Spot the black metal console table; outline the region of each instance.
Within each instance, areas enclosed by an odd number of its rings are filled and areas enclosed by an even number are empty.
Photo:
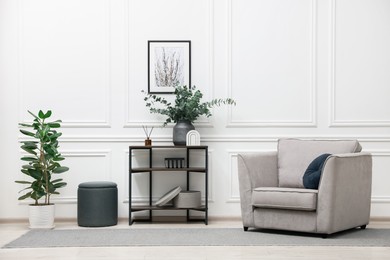
[[[160,210],[187,210],[187,221],[200,221],[197,219],[192,219],[190,216],[190,210],[199,211],[204,212],[204,219],[199,219],[202,221],[207,225],[208,223],[208,146],[129,146],[129,226],[135,221],[152,221],[153,216],[152,212]],[[186,189],[190,190],[190,173],[204,173],[205,197],[204,204],[197,208],[183,209],[172,207],[159,207],[152,204],[153,186],[152,187],[153,172],[181,172],[186,173]],[[172,150],[181,149],[186,151],[186,156],[185,158],[186,162],[185,167],[179,168],[169,168],[161,166],[155,168],[152,161],[153,157],[153,150],[163,149]],[[148,173],[149,177],[149,201],[148,205],[133,205],[132,200],[132,179],[133,175],[139,173]],[[133,167],[133,162],[132,154],[134,150],[147,150],[149,155],[149,163],[148,167]],[[203,167],[194,167],[190,166],[190,158],[192,150],[204,150],[205,163]],[[132,219],[132,212],[149,211],[149,217],[146,219]]]

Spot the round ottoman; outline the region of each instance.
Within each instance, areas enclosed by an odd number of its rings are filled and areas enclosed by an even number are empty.
[[[87,182],[81,183],[78,187],[77,214],[78,225],[86,227],[99,227],[116,225],[118,218],[118,197],[117,184],[113,182],[101,181],[96,182]]]

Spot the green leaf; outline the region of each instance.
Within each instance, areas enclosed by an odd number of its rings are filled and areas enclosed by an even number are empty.
[[[35,133],[30,132],[25,130],[20,129],[20,132],[25,135],[33,137],[35,137]]]
[[[52,111],[50,110],[48,110],[46,114],[45,113],[44,118],[48,118],[52,115]]]
[[[46,154],[45,157],[46,161],[48,161],[52,160],[53,156],[49,154]]]
[[[65,158],[58,156],[57,156],[53,158],[53,161],[61,161],[65,160]]]
[[[49,187],[47,189],[46,185],[44,185],[46,190],[49,192],[47,193],[53,194],[51,193],[55,192],[56,189],[53,184],[49,183]]]
[[[35,193],[36,192],[40,194],[44,194],[45,192],[44,187],[43,189],[42,181],[38,180],[40,181],[34,181],[32,185],[32,187]]]
[[[25,144],[21,146],[22,149],[28,152],[36,155],[36,152],[34,150],[38,148],[35,144],[31,143],[27,143],[29,144]]]
[[[35,146],[39,143],[36,141],[22,141],[20,142],[24,145],[33,146]]]
[[[57,154],[57,150],[54,148],[49,146],[45,146],[44,149],[47,153],[53,156],[55,156]]]
[[[25,144],[21,146],[21,148],[32,149],[37,149],[37,148],[36,144],[32,143],[25,143]]]
[[[50,137],[53,138],[57,138],[63,135],[62,134],[62,133],[57,132],[55,133]]]
[[[32,187],[30,186],[28,187],[27,187],[19,191],[18,193],[20,193],[24,191],[32,189]]]
[[[36,170],[32,169],[28,169],[28,172],[30,176],[37,180],[40,180],[41,179],[43,174],[42,173],[41,171]]]
[[[27,198],[30,198],[32,194],[32,192],[29,192],[24,195],[18,198],[18,200],[23,200]]]
[[[19,123],[19,126],[28,127],[33,127],[33,125],[31,124]]]
[[[62,183],[58,183],[54,184],[55,189],[64,187],[68,184],[64,182],[60,182]]]
[[[37,155],[37,154],[34,150],[26,148],[25,148],[22,146],[21,148],[28,153],[32,154]]]
[[[35,200],[38,200],[47,194],[43,191],[35,191],[33,192],[32,192],[30,197]]]
[[[38,161],[32,164],[32,165],[34,168],[35,169],[41,170],[42,168]]]
[[[33,184],[31,182],[25,181],[15,181],[16,183],[23,184]]]
[[[58,123],[48,123],[48,125],[52,128],[60,128],[61,125]]]
[[[54,163],[47,168],[50,172],[51,171],[57,167],[60,167],[60,164],[58,163]]]
[[[54,183],[59,182],[64,180],[62,179],[57,179],[50,182]]]
[[[39,135],[40,135],[41,139],[43,139],[47,138],[47,134],[50,129],[48,125],[44,125],[44,128],[38,131]]]
[[[26,161],[33,161],[31,162],[36,161],[38,160],[38,159],[34,157],[22,157],[21,160]]]
[[[44,119],[45,119],[45,115],[41,109],[38,114],[39,118]]]
[[[53,171],[53,173],[61,173],[65,172],[69,170],[69,168],[64,166],[60,166],[62,167],[55,168]]]
[[[30,176],[29,172],[27,171],[29,170],[23,169],[22,168],[21,172],[29,176]]]

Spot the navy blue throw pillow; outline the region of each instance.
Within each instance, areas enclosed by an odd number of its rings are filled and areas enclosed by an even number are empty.
[[[318,189],[320,179],[323,166],[325,161],[331,154],[322,154],[313,160],[308,167],[304,174],[303,179],[303,184],[305,188],[310,189]]]

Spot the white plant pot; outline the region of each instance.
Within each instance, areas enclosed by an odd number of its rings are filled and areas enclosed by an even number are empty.
[[[54,204],[49,204],[51,205],[29,205],[29,222],[30,226],[28,226],[32,229],[50,229],[54,228],[54,224],[55,208]]]

